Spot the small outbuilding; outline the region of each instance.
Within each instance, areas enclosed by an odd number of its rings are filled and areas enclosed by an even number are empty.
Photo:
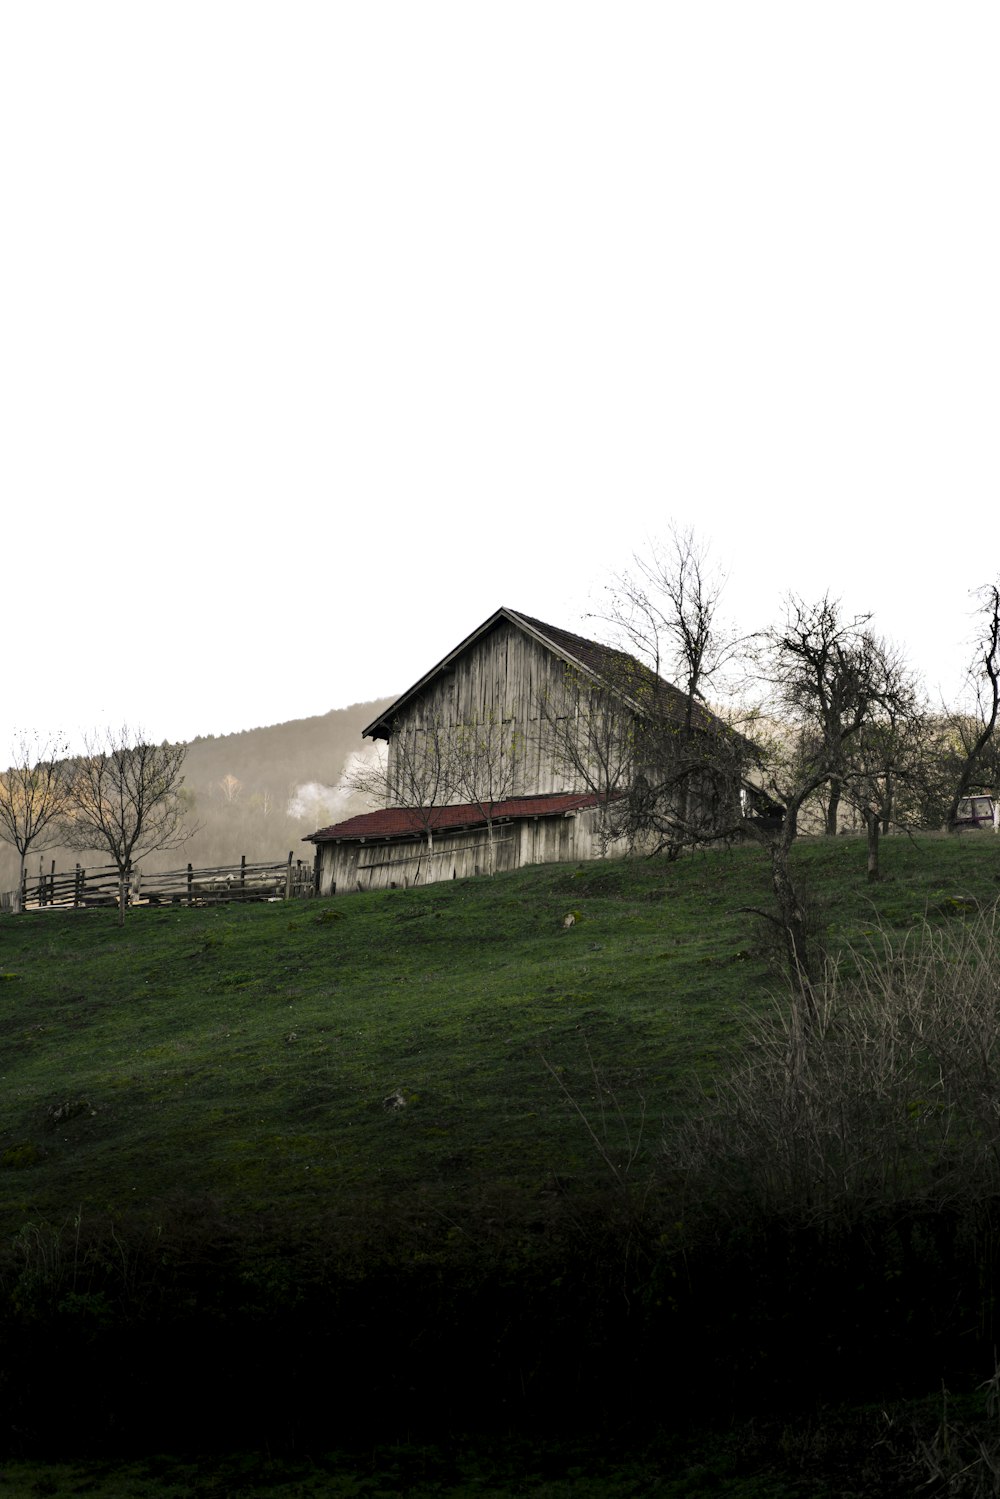
[[[599,799],[595,794],[551,794],[504,799],[485,808],[469,804],[417,809],[393,808],[361,814],[313,833],[310,840],[316,845],[317,886],[319,895],[390,888],[400,888],[486,873],[490,865],[490,842],[495,871],[512,870],[526,865],[586,859],[598,856],[597,812]]]

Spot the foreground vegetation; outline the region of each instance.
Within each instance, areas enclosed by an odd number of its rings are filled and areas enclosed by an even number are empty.
[[[38,912],[0,926],[4,1086],[0,1116],[1,1228],[9,1234],[28,1220],[162,1219],[165,1204],[211,1199],[219,1215],[275,1215],[296,1232],[338,1210],[446,1199],[454,1208],[506,1193],[538,1200],[555,1191],[606,1186],[610,1167],[592,1136],[636,1176],[656,1162],[663,1122],[685,1106],[693,1079],[708,1086],[741,1032],[741,1011],[781,988],[773,942],[746,909],[767,903],[766,874],[754,849],[695,853],[673,864],[646,861],[537,868],[498,878],[321,902],[135,911],[123,932],[102,911]],[[902,933],[996,899],[1000,849],[986,838],[898,840],[890,847],[883,884],[866,888],[855,840],[804,842],[797,852],[817,927],[832,951],[876,927]]]
[[[981,984],[980,1116],[945,1113],[925,1048],[910,1074],[893,1073],[911,1153],[896,1152],[891,1188],[850,1173],[823,1143],[844,1134],[814,1112],[798,1132],[805,1176],[772,1172],[763,1099],[778,1097],[773,997],[784,992],[767,926],[746,913],[766,902],[767,869],[753,848],[658,860],[541,868],[486,880],[290,905],[135,911],[123,931],[102,911],[32,913],[0,923],[4,1087],[0,1104],[0,1290],[8,1451],[123,1452],[268,1444],[273,1452],[328,1450],[358,1437],[425,1454],[449,1432],[577,1443],[600,1429],[606,1457],[627,1430],[632,1444],[601,1492],[700,1492],[663,1486],[700,1465],[668,1444],[640,1475],[635,1436],[722,1422],[729,1432],[710,1447],[730,1464],[711,1481],[748,1494],[748,1468],[775,1465],[816,1402],[896,1401],[949,1383],[971,1391],[991,1374],[998,1184],[990,1170],[993,983]],[[842,987],[854,981],[861,947],[898,965],[911,947],[971,932],[998,897],[1000,846],[990,836],[889,840],[881,884],[868,888],[858,841],[804,840],[793,854],[818,938],[842,957]],[[939,950],[938,968],[992,973],[987,927],[976,926],[976,945]],[[756,1096],[729,1083],[748,1054],[765,1086]],[[786,1094],[777,1129],[802,1115],[803,1088]],[[509,1492],[544,1492],[527,1470],[508,1475]],[[52,1368],[87,1370],[52,1392]],[[930,1452],[941,1423],[933,1414],[921,1440]],[[760,1435],[778,1411],[783,1435]]]

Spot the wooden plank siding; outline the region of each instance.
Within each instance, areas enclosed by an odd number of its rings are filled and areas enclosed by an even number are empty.
[[[497,720],[518,744],[518,772],[511,794],[522,795],[587,790],[557,764],[552,752],[552,737],[539,703],[548,702],[554,711],[568,702],[566,665],[556,655],[507,621],[502,621],[434,679],[420,696],[409,701],[396,716],[388,744],[390,785],[394,783],[394,761],[402,741],[411,754],[437,726],[451,731]]]
[[[448,832],[435,831],[430,851],[424,838],[379,838],[368,842],[356,838],[318,844],[318,893],[323,896],[361,890],[404,888],[458,878],[472,877],[488,873],[488,834],[485,826]],[[600,811],[587,809],[571,815],[550,817],[532,816],[494,824],[495,872],[536,864],[591,859],[600,856],[598,829]],[[624,847],[613,846],[610,852],[625,853]]]
[[[425,840],[385,839],[370,843],[347,842],[320,846],[319,893],[323,895],[360,890],[402,888],[483,874],[488,871],[488,838],[485,828],[435,834],[430,851]],[[494,857],[496,872],[513,869],[519,864],[517,829],[511,823],[494,827]]]

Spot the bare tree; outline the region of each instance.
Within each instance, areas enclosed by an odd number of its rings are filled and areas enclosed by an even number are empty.
[[[598,799],[599,839],[602,857],[619,831],[615,813],[615,801],[632,782],[636,761],[638,722],[634,703],[627,694],[635,674],[625,666],[615,672],[610,652],[607,662],[612,679],[598,683],[567,666],[559,697],[542,696],[537,703],[542,754],[578,788],[583,787]]]
[[[382,807],[400,807],[411,811],[425,838],[428,856],[433,856],[433,832],[437,818],[436,809],[448,803],[452,787],[453,736],[435,716],[422,725],[409,725],[393,736],[386,759],[356,761],[341,780],[344,789],[359,792]]]
[[[758,761],[764,791],[785,809],[778,827],[752,817],[743,819],[746,832],[767,849],[771,867],[771,882],[792,975],[801,977],[805,994],[814,972],[814,956],[810,949],[807,915],[802,896],[792,877],[789,859],[802,808],[820,789],[835,783],[834,819],[850,747],[872,716],[878,700],[878,653],[866,629],[868,614],[844,620],[839,603],[826,596],[811,606],[792,594],[787,600],[785,621],[762,635],[758,655],[758,671],[769,692],[773,728],[761,746]]]
[[[829,770],[815,743],[799,733],[790,737],[774,730],[762,733],[758,741],[756,761],[758,780],[755,795],[764,799],[765,806],[781,809],[778,817],[757,814],[753,796],[745,798],[737,831],[759,844],[768,856],[772,891],[778,914],[761,910],[753,912],[776,927],[784,942],[790,977],[808,999],[809,986],[815,970],[806,903],[790,869],[791,848],[797,835],[798,817],[805,802],[829,778]]]
[[[650,544],[648,555],[635,554],[632,569],[616,577],[608,589],[608,607],[600,617],[611,625],[620,642],[650,668],[657,678],[666,671],[684,693],[691,708],[687,726],[691,728],[697,702],[705,700],[705,691],[734,657],[741,643],[732,631],[723,628],[720,621],[720,602],[726,579],[709,561],[707,548],[692,530],[670,525],[667,542]]]
[[[243,783],[232,773],[228,773],[218,781],[217,785],[224,801],[229,804],[233,804],[239,800],[243,789]]]
[[[746,736],[756,717],[702,713],[690,727],[676,719],[669,704],[662,704],[639,722],[635,775],[615,814],[619,830],[628,836],[631,847],[646,845],[651,853],[662,852],[672,859],[688,846],[736,837],[741,816],[741,787],[760,752],[757,743]]]
[[[776,691],[783,715],[814,740],[813,761],[828,768],[819,784],[828,787],[825,831],[832,836],[837,832],[843,763],[848,747],[869,720],[883,689],[883,651],[867,628],[870,614],[844,619],[839,601],[826,596],[812,606],[791,594],[784,624],[766,637],[769,660],[768,676],[772,690]]]
[[[36,734],[21,732],[12,751],[12,762],[9,769],[0,774],[0,839],[13,845],[19,856],[18,884],[14,899],[14,910],[20,912],[27,854],[33,846],[38,852],[59,842],[60,821],[65,813],[70,786],[69,769],[66,758],[68,747],[59,737],[41,738]]]
[[[84,753],[74,761],[71,796],[60,841],[68,848],[106,851],[117,868],[119,884],[119,925],[124,925],[130,871],[135,860],[151,852],[178,847],[196,830],[185,827],[186,807],[181,794],[186,746],[147,743],[140,732],[124,726],[119,730],[90,736],[84,740]]]
[[[867,834],[867,878],[871,884],[879,879],[879,838],[893,824],[913,827],[923,825],[923,811],[935,770],[932,741],[928,733],[928,715],[918,683],[897,648],[876,637],[868,636],[871,706],[841,765],[842,797],[860,815]]]
[[[452,733],[449,757],[450,793],[476,807],[486,822],[488,874],[495,873],[494,814],[495,805],[514,794],[519,774],[523,746],[517,733],[491,713],[480,722],[461,726]]]
[[[975,739],[976,729],[968,717],[961,723],[957,714],[944,712],[933,713],[927,710],[921,730],[921,746],[922,764],[920,779],[915,782],[911,793],[915,802],[908,814],[913,826],[938,829],[948,827],[948,815],[958,774],[968,745]],[[1000,777],[1000,767],[997,763],[997,747],[994,742],[988,748],[980,762],[977,778],[990,775],[990,784],[995,785]]]
[[[637,587],[627,596],[636,611],[629,624],[630,638],[658,664],[664,659],[663,641],[673,639],[690,652],[683,693],[653,672],[636,670],[625,686],[616,682],[614,696],[633,707],[632,729],[621,780],[629,787],[616,819],[634,840],[651,835],[670,853],[688,844],[742,837],[752,837],[767,852],[777,913],[761,912],[783,932],[791,974],[807,989],[814,965],[805,904],[790,870],[790,853],[803,806],[832,783],[828,825],[835,825],[837,801],[862,729],[874,722],[887,697],[885,650],[867,630],[869,615],[845,619],[838,602],[825,597],[813,606],[790,596],[783,624],[753,637],[749,652],[766,699],[739,717],[710,711],[696,698],[705,679],[703,667],[718,593],[699,591],[700,570],[694,569],[692,586],[678,582],[667,596],[669,607],[651,604]],[[668,631],[672,614],[687,598],[699,622]]]
[[[273,793],[265,787],[259,791],[252,794],[249,801],[250,809],[265,819],[271,816],[274,809],[274,800]]]
[[[651,545],[648,555],[635,555],[632,569],[617,577],[609,588],[606,620],[630,653],[624,679],[612,682],[616,692],[636,704],[639,724],[628,803],[618,808],[618,819],[631,838],[655,830],[661,846],[673,853],[718,819],[719,799],[732,800],[728,790],[738,738],[724,730],[720,714],[707,712],[705,698],[710,685],[721,691],[723,674],[745,642],[720,621],[720,602],[725,580],[692,530],[670,526],[667,542]],[[649,671],[636,672],[632,652]],[[665,670],[677,686],[663,680]]]
[[[959,737],[960,750],[955,783],[947,815],[947,828],[953,832],[957,825],[959,802],[978,785],[987,754],[992,745],[1000,706],[1000,587],[994,582],[978,590],[981,629],[974,659],[969,669],[969,678],[975,693],[976,711],[973,715],[956,715],[953,721]]]

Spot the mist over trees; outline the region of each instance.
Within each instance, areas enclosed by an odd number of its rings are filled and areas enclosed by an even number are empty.
[[[312,847],[301,840],[319,827],[368,808],[364,799],[343,786],[344,772],[369,750],[360,731],[392,701],[380,699],[336,709],[324,714],[222,736],[197,737],[186,748],[180,794],[188,823],[197,829],[179,850],[152,853],[142,860],[145,871],[172,868],[190,862],[199,867],[238,863],[242,853],[255,860],[283,859],[291,849],[296,856],[311,861]],[[107,854],[76,851],[49,837],[44,840],[44,866],[71,871],[75,864],[95,866],[109,862]],[[0,890],[15,889],[19,874],[19,854],[14,844],[0,841]],[[26,854],[29,879],[38,872],[39,841]]]

